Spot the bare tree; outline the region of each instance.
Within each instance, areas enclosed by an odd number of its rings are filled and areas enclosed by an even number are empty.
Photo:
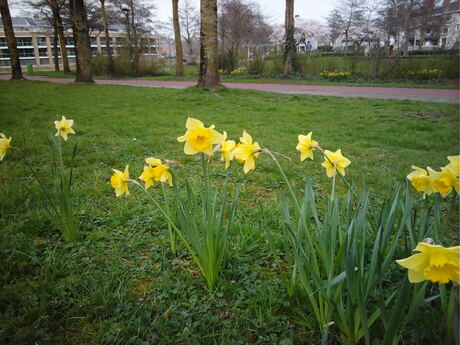
[[[344,21],[342,15],[339,11],[338,9],[333,9],[329,14],[326,19],[329,30],[329,37],[332,43],[332,45],[334,45],[336,41],[340,36],[342,33],[342,29],[344,25]]]
[[[217,0],[200,0],[201,27],[200,28],[200,67],[197,87],[207,87],[214,89],[220,86],[220,79],[218,69],[219,69],[218,58],[218,46],[217,23]]]
[[[70,9],[74,40],[75,41],[76,59],[77,65],[76,82],[94,82],[92,78],[91,63],[92,54],[91,53],[90,42],[87,23],[87,18],[84,0],[70,0]]]
[[[284,70],[285,74],[295,71],[296,67],[296,63],[295,61],[297,48],[296,47],[296,42],[294,36],[295,27],[294,18],[294,0],[286,0],[285,17],[285,30],[284,51],[283,53],[285,68]]]
[[[128,37],[128,48],[130,52],[130,58],[132,66],[131,69],[133,74],[137,74],[139,61],[141,50],[140,43],[142,35],[151,31],[152,19],[155,8],[152,4],[145,0],[113,0],[115,6],[119,9],[120,13],[125,13],[125,17],[120,17],[118,22],[125,27]]]
[[[58,53],[57,44],[56,40],[59,40],[59,45],[64,73],[68,74],[70,73],[70,69],[64,33],[64,18],[66,15],[66,10],[65,8],[66,0],[27,0],[24,4],[32,9],[40,11],[41,16],[45,18],[54,28],[54,40],[55,70],[59,72],[59,62],[57,57]]]
[[[199,32],[199,15],[196,9],[192,5],[189,0],[185,0],[183,5],[179,10],[179,14],[180,22],[182,29],[182,37],[186,44],[188,53],[187,56],[187,61],[189,64],[194,63],[195,59],[194,58],[195,55],[194,50],[194,43],[197,37],[196,37]]]
[[[223,0],[221,3],[221,13],[219,19],[219,27],[221,42],[221,47],[227,50],[231,57],[235,56],[243,43],[266,43],[272,32],[270,25],[266,22],[266,18],[263,16],[259,7],[255,2],[248,0]]]
[[[174,33],[176,52],[176,71],[175,73],[176,77],[181,77],[184,75],[183,66],[183,55],[181,37],[180,26],[179,21],[178,0],[172,0],[173,20]]]
[[[108,65],[108,73],[112,75],[115,71],[113,58],[112,54],[112,50],[110,42],[110,37],[109,33],[107,15],[105,5],[105,1],[107,0],[98,0],[100,1],[101,9],[101,13],[103,24],[105,39],[106,52]]]
[[[4,30],[11,62],[12,74],[12,80],[19,80],[24,79],[21,68],[17,46],[12,23],[8,2],[7,0],[0,0],[0,11],[3,23]]]

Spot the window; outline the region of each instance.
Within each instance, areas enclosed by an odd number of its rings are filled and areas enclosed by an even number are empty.
[[[47,48],[39,48],[39,56],[42,57],[47,57],[48,55],[48,53]]]
[[[7,46],[6,39],[4,38],[0,38],[0,47],[5,47]]]
[[[0,66],[7,67],[8,67],[12,64],[10,64],[10,59],[6,59],[8,60],[0,60]]]
[[[444,27],[442,30],[442,33],[447,34],[448,32],[448,27]]]
[[[49,65],[49,59],[47,58],[40,58],[40,65]]]
[[[73,37],[65,37],[65,42],[66,46],[72,46],[74,45],[74,41]]]
[[[0,58],[9,58],[9,51],[7,49],[4,49],[0,50]]]
[[[97,42],[96,37],[90,37],[90,45],[97,45]]]
[[[18,53],[19,57],[34,57],[34,49],[18,49]]]
[[[32,41],[32,37],[18,37],[17,39],[16,37],[17,46],[33,46]]]
[[[37,37],[37,42],[38,46],[47,46],[46,37]]]
[[[36,60],[34,59],[22,59],[20,60],[21,66],[26,66],[24,65],[28,64],[36,65]]]
[[[70,56],[75,56],[75,49],[73,48],[67,48],[67,55]]]

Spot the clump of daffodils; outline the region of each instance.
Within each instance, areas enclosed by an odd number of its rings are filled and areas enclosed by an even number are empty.
[[[458,156],[448,156],[447,158],[450,163],[443,167],[441,167],[441,171],[436,171],[429,167],[425,170],[416,166],[412,166],[413,172],[412,172],[406,176],[416,190],[423,193],[423,198],[435,192],[439,193],[443,196],[447,196],[454,190],[459,194],[460,180],[459,182],[460,172],[460,155]]]
[[[427,280],[436,283],[446,284],[452,281],[459,285],[460,271],[459,272],[460,257],[460,246],[445,248],[439,245],[434,245],[423,242],[419,242],[414,251],[420,252],[405,259],[395,260],[398,264],[408,269],[408,278],[411,283],[418,283]]]
[[[345,176],[345,169],[352,163],[349,159],[342,155],[341,148],[334,152],[328,150],[324,150],[319,146],[318,142],[312,139],[312,132],[310,132],[306,135],[298,135],[298,143],[295,150],[299,151],[301,162],[308,158],[314,160],[314,152],[317,148],[322,153],[324,157],[324,161],[321,165],[326,169],[327,176],[331,178],[335,176],[338,171],[340,175]]]

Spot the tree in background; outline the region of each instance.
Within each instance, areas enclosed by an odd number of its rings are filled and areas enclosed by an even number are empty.
[[[197,87],[206,87],[214,89],[220,86],[218,55],[218,45],[217,22],[217,0],[200,0],[200,12],[201,16],[200,37],[200,66]]]
[[[174,35],[176,51],[176,69],[175,73],[176,77],[181,77],[184,75],[183,66],[183,55],[182,48],[181,33],[179,21],[178,0],[172,0],[173,22],[174,31]]]
[[[12,80],[19,80],[24,79],[21,68],[18,51],[11,18],[8,2],[7,0],[0,0],[0,11],[2,19],[5,35],[6,40],[11,63],[12,75]]]
[[[296,53],[297,49],[296,45],[296,41],[294,37],[295,26],[294,19],[294,0],[286,0],[285,17],[285,34],[283,54],[284,62],[285,67],[284,72],[286,74],[294,72],[297,68],[296,63]]]
[[[179,14],[180,24],[182,28],[182,38],[187,46],[187,64],[195,64],[195,44],[199,31],[200,24],[199,20],[199,16],[198,12],[195,7],[191,4],[190,0],[185,0],[183,4],[179,10]]]
[[[107,70],[109,74],[113,74],[115,71],[111,45],[110,41],[111,41],[109,34],[109,28],[106,10],[105,5],[105,1],[107,0],[98,0],[100,1],[101,11],[101,15],[102,19],[105,38],[105,42],[107,59]]]
[[[259,7],[255,2],[247,0],[223,0],[220,4],[221,9],[218,22],[219,23],[220,46],[226,58],[232,66],[232,70],[236,67],[237,59],[237,55],[242,44],[247,43],[266,43],[273,30],[266,20]]]
[[[142,35],[151,31],[152,19],[155,8],[152,4],[147,1],[141,0],[113,0],[115,6],[120,14],[125,14],[125,16],[121,15],[118,20],[118,23],[123,26],[128,34],[128,40],[127,45],[130,52],[130,58],[132,66],[132,74],[137,74],[141,50],[140,44]]]
[[[60,71],[58,55],[59,55],[58,42],[59,44],[61,59],[64,73],[68,74],[71,72],[70,69],[64,31],[64,21],[68,20],[68,12],[65,7],[66,1],[64,0],[28,0],[24,2],[25,6],[40,12],[39,18],[48,22],[53,26],[54,32],[53,46],[55,65],[55,71]]]
[[[87,23],[87,17],[84,0],[70,0],[70,9],[73,32],[76,54],[77,72],[75,82],[94,82],[92,78],[91,63],[92,54],[91,52],[89,35]]]

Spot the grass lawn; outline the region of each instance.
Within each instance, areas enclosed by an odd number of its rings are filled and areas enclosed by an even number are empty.
[[[221,74],[221,78],[222,82],[243,83],[293,84],[304,85],[339,86],[374,87],[388,87],[411,88],[423,88],[446,89],[458,89],[459,85],[458,80],[447,80],[431,81],[423,83],[419,82],[403,81],[377,81],[373,82],[359,81],[345,81],[335,82],[324,80],[304,80],[286,79],[262,77],[255,79],[248,76],[238,76],[237,78],[225,74]],[[140,77],[135,79],[147,80],[168,81],[197,81],[197,70],[195,66],[185,66],[185,73],[184,77],[177,78],[174,74],[174,69],[164,75],[152,77]],[[74,78],[74,75],[64,74],[63,72],[45,71],[32,73],[35,76],[42,76],[54,78]],[[101,76],[96,76],[95,79],[110,79],[113,77]],[[126,77],[121,79],[131,79]]]
[[[346,173],[351,181],[365,181],[375,193],[383,193],[388,179],[403,180],[413,165],[437,168],[447,163],[446,156],[458,154],[458,106],[451,104],[290,95],[223,89],[213,92],[191,88],[183,90],[158,89],[112,86],[0,81],[0,131],[13,138],[11,144],[24,150],[41,176],[47,177],[51,159],[46,140],[47,132],[54,132],[53,121],[64,115],[75,122],[74,128],[77,133],[66,145],[78,140],[79,151],[76,158],[75,193],[79,200],[79,216],[84,237],[78,244],[66,244],[25,190],[35,186],[17,154],[11,150],[0,165],[0,344],[13,344],[319,344],[320,333],[308,328],[303,301],[287,295],[286,283],[289,273],[279,245],[277,256],[266,242],[267,223],[281,243],[284,236],[278,217],[277,198],[284,185],[273,164],[266,155],[256,161],[256,170],[245,176],[240,166],[234,164],[230,178],[234,185],[245,182],[240,201],[246,206],[239,214],[231,235],[230,248],[216,294],[211,296],[187,252],[181,246],[178,257],[171,256],[165,226],[156,209],[132,186],[130,197],[116,198],[109,183],[113,168],[122,169],[129,163],[132,177],[140,176],[144,158],[151,156],[179,161],[183,165],[176,168],[176,174],[197,177],[201,165],[195,157],[186,156],[176,138],[184,133],[185,120],[190,116],[200,119],[207,125],[214,123],[219,131],[226,130],[230,138],[237,139],[245,128],[262,145],[292,158],[280,161],[297,189],[303,188],[303,178],[310,176],[317,194],[326,198],[331,184],[318,159],[301,163],[295,149],[298,135],[313,131],[314,138],[326,149],[340,149],[352,162]],[[217,183],[221,180],[222,163],[215,159],[213,166],[213,178]],[[429,344],[432,332],[416,335]],[[266,214],[261,215],[260,204],[265,206]],[[424,322],[438,322],[434,316]]]

